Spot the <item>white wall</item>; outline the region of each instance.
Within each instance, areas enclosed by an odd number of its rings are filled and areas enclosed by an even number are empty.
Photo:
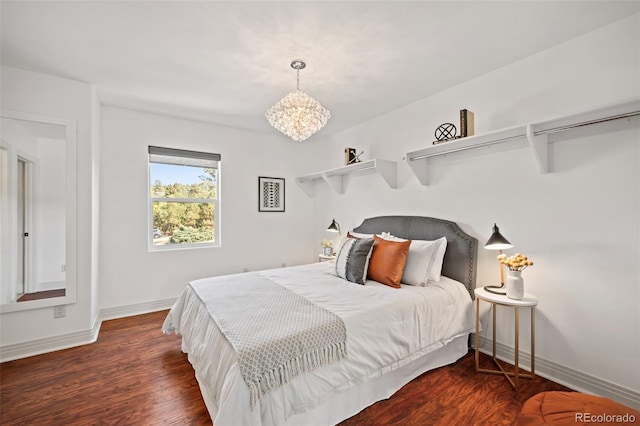
[[[100,266],[99,262],[100,222],[100,162],[101,150],[100,135],[101,127],[100,116],[101,108],[95,86],[92,86],[92,98],[91,109],[92,132],[91,134],[92,144],[91,169],[92,173],[91,180],[92,184],[91,189],[91,209],[92,215],[91,226],[91,263],[93,266],[91,269],[91,296],[90,307],[91,317],[96,321],[99,317],[99,274]]]
[[[581,374],[612,384],[621,395],[625,388],[635,392],[636,404],[640,385],[640,184],[639,166],[640,162],[638,121],[592,126],[553,137],[559,141],[551,145],[552,173],[542,175],[529,148],[434,162],[429,174],[430,186],[421,186],[403,159],[405,153],[431,145],[435,127],[444,122],[458,122],[458,109],[467,108],[475,113],[476,134],[584,110],[640,95],[639,19],[636,15],[345,131],[321,143],[309,145],[318,163],[304,174],[340,166],[345,146],[366,150],[364,158],[395,160],[398,164],[398,189],[392,191],[379,176],[353,177],[344,195],[338,195],[322,182],[316,184],[315,209],[315,239],[324,238],[327,219],[335,216],[345,229],[359,224],[364,217],[390,214],[423,215],[454,220],[484,245],[495,221],[515,247],[507,253],[523,252],[536,263],[524,272],[525,290],[539,296],[536,325],[538,369],[545,363],[561,367],[556,378],[568,371],[575,377]],[[478,287],[496,283],[499,274],[494,252],[479,249]],[[498,342],[513,347],[513,314],[499,312]],[[522,315],[521,330],[529,330],[528,315]],[[520,342],[526,353],[531,350],[526,336]]]
[[[12,110],[61,118],[75,121],[77,125],[77,171],[77,190],[74,198],[77,210],[76,238],[77,264],[75,271],[77,295],[77,302],[66,306],[66,314],[64,318],[53,319],[53,308],[49,307],[13,312],[0,313],[0,350],[4,359],[7,347],[16,352],[25,353],[40,350],[29,345],[30,342],[44,339],[53,345],[71,343],[77,337],[84,339],[88,334],[83,334],[91,329],[96,318],[91,309],[92,289],[92,269],[96,267],[92,260],[92,221],[94,217],[92,210],[92,159],[96,142],[93,138],[91,109],[94,93],[91,86],[85,83],[9,67],[1,67],[1,78],[2,108]]]
[[[198,122],[113,107],[103,107],[101,116],[102,138],[101,162],[100,284],[99,306],[105,310],[176,298],[191,279],[241,272],[245,268],[256,270],[312,262],[318,250],[312,243],[312,203],[295,184],[293,171],[304,146],[285,137],[265,135]],[[222,247],[217,248],[188,249],[148,252],[148,145],[218,153],[222,155],[220,188],[221,202],[220,234]],[[258,212],[258,176],[284,177],[286,194],[284,213]]]

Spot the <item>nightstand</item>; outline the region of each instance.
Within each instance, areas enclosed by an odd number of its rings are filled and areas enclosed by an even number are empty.
[[[335,254],[331,255],[327,255],[321,254],[319,256],[319,262],[323,262],[335,260],[336,259],[336,255]]]
[[[538,298],[525,292],[523,299],[519,300],[511,299],[504,295],[500,295],[489,292],[482,288],[476,288],[474,292],[476,300],[476,326],[475,349],[475,360],[476,372],[496,374],[503,374],[512,385],[517,392],[520,378],[535,378],[535,308],[538,303]],[[497,306],[504,306],[514,309],[515,325],[515,340],[514,371],[511,372],[504,369],[496,357],[496,314]],[[492,304],[493,312],[493,334],[492,357],[494,362],[500,370],[482,369],[479,366],[479,313],[481,300]],[[519,308],[529,308],[531,315],[531,367],[530,372],[522,374],[519,370]]]

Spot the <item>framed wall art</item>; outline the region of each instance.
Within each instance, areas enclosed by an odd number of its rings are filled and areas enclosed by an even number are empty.
[[[285,178],[259,177],[259,186],[258,190],[259,196],[259,212],[285,212]]]

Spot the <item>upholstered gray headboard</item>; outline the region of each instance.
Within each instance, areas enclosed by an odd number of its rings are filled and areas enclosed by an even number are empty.
[[[467,288],[472,297],[476,282],[477,249],[478,243],[477,239],[467,234],[454,222],[430,217],[408,216],[379,216],[365,219],[362,224],[355,228],[354,232],[369,234],[387,232],[394,236],[407,239],[426,240],[434,240],[444,236],[448,241],[443,263],[442,274],[448,277],[463,283]]]

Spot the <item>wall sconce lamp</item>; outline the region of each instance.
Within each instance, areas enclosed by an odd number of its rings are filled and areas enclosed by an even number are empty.
[[[509,249],[513,247],[513,246],[505,237],[500,234],[498,226],[494,223],[492,234],[489,239],[485,244],[484,248],[490,250],[498,250],[500,254],[502,254],[502,250]],[[485,290],[497,294],[506,295],[506,292],[502,291],[504,287],[504,278],[503,265],[499,263],[500,279],[500,286],[484,286]]]

